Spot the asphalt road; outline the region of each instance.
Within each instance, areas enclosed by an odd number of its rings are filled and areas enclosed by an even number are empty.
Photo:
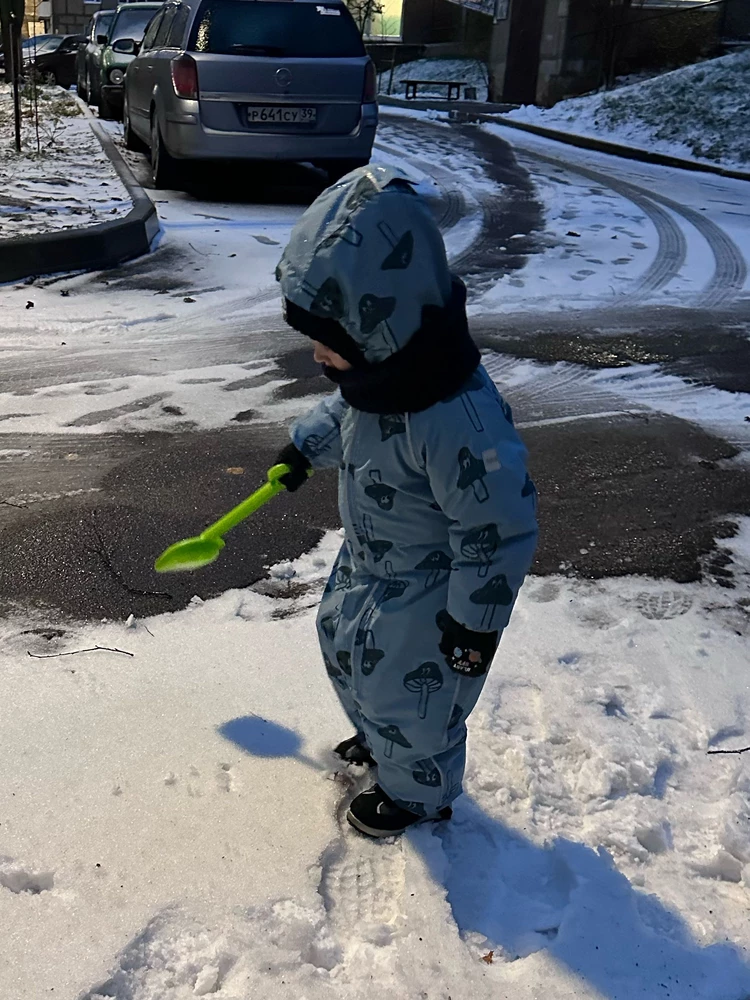
[[[218,431],[180,430],[171,433],[29,434],[14,432],[9,422],[0,434],[0,613],[35,607],[42,620],[141,616],[184,607],[195,594],[204,598],[261,581],[269,564],[290,559],[311,548],[326,530],[338,526],[335,474],[320,474],[295,496],[283,495],[234,532],[222,558],[210,568],[190,575],[159,576],[151,569],[155,556],[172,541],[195,533],[254,489],[286,438],[283,424],[232,424]],[[707,575],[731,588],[733,567],[715,542],[733,531],[733,515],[750,513],[750,464],[732,461],[738,448],[684,420],[605,399],[582,408],[574,385],[550,399],[532,388],[511,392],[514,411],[530,451],[531,468],[540,490],[541,537],[534,572],[544,575],[562,572],[595,578],[636,573],[683,582]],[[571,362],[592,369],[645,361],[703,385],[750,392],[749,301],[726,297],[681,309],[649,305],[571,314],[480,315],[472,323],[479,344],[509,357]],[[459,256],[458,267],[476,291],[509,270],[521,271],[534,252],[541,211],[527,167],[508,145],[466,128],[429,136],[480,159],[503,194],[482,194],[479,235]],[[170,362],[157,333],[146,330],[130,342],[51,354],[10,351],[5,354],[0,389],[19,394],[19,407],[41,386],[165,370]],[[275,319],[242,313],[236,324],[192,341],[186,324],[179,363],[197,367],[273,356],[288,384],[276,392],[278,402],[327,391],[306,348]],[[170,291],[181,297],[194,283],[185,254],[170,245],[113,273],[85,278],[86,294],[106,302],[113,289],[149,296]],[[263,189],[263,203],[288,211],[309,202],[321,187],[317,175],[294,174],[276,188],[269,182]],[[469,209],[437,167],[442,193],[434,208],[448,231]],[[180,201],[210,212],[213,204],[199,186]],[[404,124],[402,138],[418,145],[420,125]],[[235,188],[232,196],[245,210],[253,199]],[[504,250],[511,230],[520,237],[511,254]],[[276,289],[261,293],[271,303]]]

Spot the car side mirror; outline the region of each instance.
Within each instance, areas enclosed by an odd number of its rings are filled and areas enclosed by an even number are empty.
[[[103,46],[108,43],[108,36],[105,34],[98,34],[96,37],[96,43]]]
[[[119,39],[112,44],[112,51],[122,54],[137,55],[140,46],[134,39]]]

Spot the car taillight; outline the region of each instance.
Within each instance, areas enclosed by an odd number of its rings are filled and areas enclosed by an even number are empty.
[[[179,98],[194,100],[198,100],[198,82],[197,65],[191,56],[184,54],[171,60],[171,75],[175,93]]]
[[[363,95],[363,103],[374,103],[377,99],[377,75],[374,63],[370,60],[367,64],[365,70],[365,79]]]

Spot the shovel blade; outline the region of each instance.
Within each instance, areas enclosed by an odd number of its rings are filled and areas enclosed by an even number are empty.
[[[155,570],[160,573],[171,572],[192,571],[208,565],[217,559],[224,547],[224,542],[220,537],[208,538],[197,536],[176,543],[167,548],[155,562]]]

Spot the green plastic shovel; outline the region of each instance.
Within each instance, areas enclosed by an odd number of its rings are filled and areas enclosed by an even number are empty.
[[[217,559],[225,545],[223,538],[225,534],[279,493],[286,489],[279,479],[292,471],[288,465],[278,464],[269,469],[267,475],[267,483],[209,527],[204,530],[200,535],[177,542],[166,549],[155,562],[155,570],[160,573],[196,570],[208,565]]]

